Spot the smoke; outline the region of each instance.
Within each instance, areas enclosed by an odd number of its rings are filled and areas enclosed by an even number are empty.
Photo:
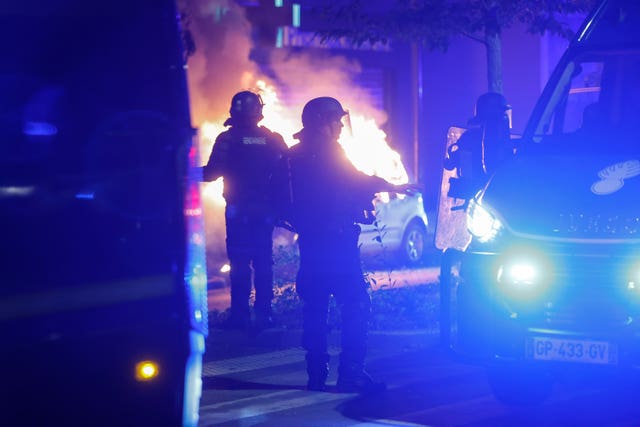
[[[195,54],[189,58],[188,73],[193,122],[197,127],[206,121],[221,122],[226,118],[231,97],[240,90],[255,90],[257,81],[264,80],[276,87],[284,104],[299,118],[304,104],[310,99],[320,96],[332,96],[340,100],[347,109],[357,109],[358,113],[374,119],[378,125],[385,124],[386,112],[374,108],[370,95],[354,83],[354,79],[361,71],[360,65],[355,61],[336,55],[325,49],[314,49],[313,53],[292,53],[285,49],[272,49],[267,63],[258,65],[250,59],[253,47],[251,25],[245,15],[245,9],[232,0],[180,0],[181,10],[185,17],[186,27],[190,30],[196,45]]]
[[[339,100],[345,108],[375,120],[378,125],[384,124],[387,119],[386,113],[375,108],[374,103],[369,93],[354,83],[354,79],[362,71],[359,63],[341,56],[335,55],[319,48],[314,54],[306,53],[290,54],[281,49],[274,49],[270,57],[270,66],[274,73],[278,84],[287,95],[286,100],[289,107],[296,113],[296,117],[300,117],[305,103],[311,99],[322,96],[331,96]]]
[[[231,98],[237,91],[249,88],[253,84],[252,77],[257,71],[256,64],[249,59],[252,46],[251,39],[251,26],[244,16],[244,10],[232,0],[180,0],[180,10],[183,15],[185,26],[190,32],[195,43],[195,54],[188,59],[188,79],[191,102],[192,118],[195,126],[199,126],[206,121],[214,121],[226,118]]]
[[[229,104],[233,95],[242,90],[257,90],[259,79],[275,87],[281,101],[293,123],[301,127],[301,114],[304,104],[311,99],[320,96],[332,96],[338,99],[346,109],[371,118],[380,126],[386,121],[386,113],[376,109],[368,93],[354,84],[354,79],[362,70],[358,63],[336,55],[325,49],[314,49],[312,53],[293,53],[285,49],[272,49],[270,55],[258,55],[268,59],[268,63],[258,64],[250,59],[254,48],[252,40],[252,27],[245,15],[245,10],[233,0],[179,0],[179,5],[185,28],[189,31],[195,44],[195,53],[188,59],[188,81],[193,125],[201,129],[203,125],[213,123],[223,130],[222,124],[228,116]],[[226,259],[224,217],[224,207],[205,198],[205,220],[207,231],[207,250],[209,270],[215,272]],[[207,160],[214,140],[206,140],[200,132],[200,151],[203,164]],[[288,139],[287,129],[271,128]]]

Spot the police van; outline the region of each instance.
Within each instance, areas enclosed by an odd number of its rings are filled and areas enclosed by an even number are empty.
[[[490,384],[496,397],[510,404],[538,403],[550,395],[553,383],[569,371],[612,372],[640,367],[640,4],[635,0],[605,0],[590,14],[561,59],[539,99],[513,156],[465,201],[450,196],[450,183],[459,178],[446,170],[443,180],[435,244],[443,250],[443,338],[461,358],[486,366]],[[451,130],[451,142],[461,133]]]
[[[25,0],[0,4],[0,324],[0,425],[124,426],[128,425],[197,426],[207,319],[204,237],[198,178],[190,172],[198,165],[187,95],[184,38],[173,0],[114,0],[106,2]]]

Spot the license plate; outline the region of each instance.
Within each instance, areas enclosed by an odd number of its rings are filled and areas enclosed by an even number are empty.
[[[598,364],[617,364],[617,349],[616,345],[605,341],[585,340],[543,337],[530,337],[527,343],[527,357],[531,359],[539,360],[572,362]]]

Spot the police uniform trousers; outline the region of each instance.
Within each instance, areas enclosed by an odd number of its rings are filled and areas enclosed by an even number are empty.
[[[227,254],[230,264],[231,303],[230,314],[232,319],[246,321],[250,319],[249,299],[252,287],[252,281],[255,288],[255,298],[254,309],[257,315],[270,316],[273,296],[273,276],[272,235],[274,228],[273,222],[268,216],[246,213],[232,207],[228,207],[225,214],[226,218],[226,242]]]
[[[358,369],[363,366],[366,355],[368,325],[371,307],[370,297],[361,266],[358,243],[359,227],[353,224],[342,229],[334,230],[319,230],[301,234],[298,241],[300,252],[300,266],[297,277],[296,290],[303,302],[303,346],[307,353],[306,357],[308,367],[321,366],[328,361],[328,312],[331,294],[341,310],[341,346],[340,367],[354,366]]]

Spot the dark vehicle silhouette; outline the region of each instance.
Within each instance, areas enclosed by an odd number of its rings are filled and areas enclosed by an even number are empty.
[[[104,2],[26,0],[0,6],[0,219],[2,263],[0,285],[0,333],[3,349],[0,359],[0,425],[146,425],[163,426],[196,425],[201,387],[200,372],[207,327],[206,284],[203,234],[198,181],[189,173],[197,163],[188,105],[183,39],[173,0],[119,0]]]

